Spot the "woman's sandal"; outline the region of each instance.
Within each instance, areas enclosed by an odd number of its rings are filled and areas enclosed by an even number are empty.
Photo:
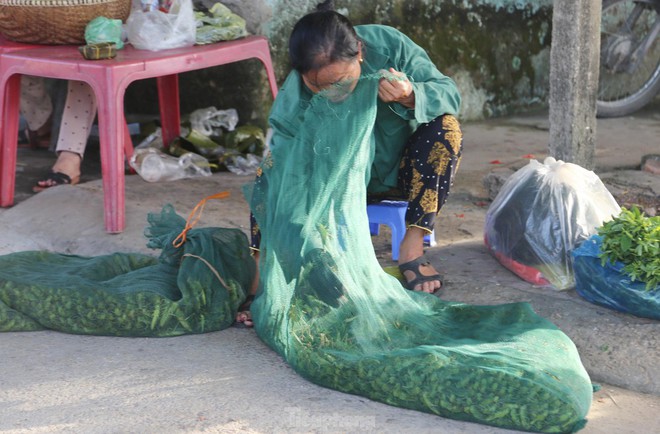
[[[253,325],[253,323],[250,311],[250,307],[253,301],[255,296],[251,294],[247,296],[246,300],[244,302],[239,308],[235,319],[234,326],[242,328],[251,328]]]
[[[49,188],[54,187],[60,185],[74,185],[78,183],[80,178],[79,176],[74,178],[72,178],[64,173],[58,172],[50,171],[46,176],[36,182],[38,183],[33,187],[33,192],[40,192]]]
[[[407,289],[414,291],[415,286],[419,285],[426,282],[436,281],[440,282],[441,287],[432,293],[436,293],[442,289],[444,276],[438,273],[431,275],[423,275],[420,271],[420,267],[431,266],[430,261],[423,255],[413,260],[399,265],[400,272],[405,276],[404,272],[409,271],[414,272],[415,278],[404,285]]]

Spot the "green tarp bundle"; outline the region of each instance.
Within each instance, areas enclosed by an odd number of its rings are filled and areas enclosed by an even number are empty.
[[[553,324],[535,314],[527,303],[492,306],[475,306],[443,301],[433,295],[406,291],[397,279],[383,272],[373,252],[366,212],[366,186],[374,150],[372,130],[376,114],[378,77],[362,77],[354,92],[342,102],[332,102],[322,94],[314,97],[288,138],[280,133],[263,163],[251,194],[251,207],[262,232],[259,292],[251,308],[257,334],[276,351],[302,376],[320,385],[398,406],[433,413],[451,418],[528,431],[549,432],[574,432],[582,427],[592,399],[592,385],[572,341]]]
[[[185,220],[176,214],[172,206],[165,206],[161,213],[150,214],[146,234],[149,239],[148,246],[162,251],[158,258],[146,255],[118,253],[90,258],[42,251],[21,252],[0,256],[0,331],[22,331],[48,329],[80,334],[127,336],[171,336],[220,330],[232,324],[238,307],[244,300],[255,273],[254,261],[250,259],[247,238],[239,229],[209,228],[191,229],[182,247],[174,247],[173,242],[185,227]]]

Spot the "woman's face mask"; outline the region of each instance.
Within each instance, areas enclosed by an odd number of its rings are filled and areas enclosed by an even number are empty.
[[[319,92],[329,100],[336,103],[340,102],[346,99],[352,92],[355,88],[357,83],[357,79],[353,80],[343,80],[337,83],[333,84],[329,87]]]
[[[317,93],[322,95],[332,102],[340,102],[346,99],[356,87],[361,73],[360,63],[356,57],[354,60],[336,62],[316,70],[309,71],[302,75],[303,82],[313,93]]]

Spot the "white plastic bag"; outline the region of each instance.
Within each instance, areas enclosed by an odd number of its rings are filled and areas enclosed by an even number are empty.
[[[238,123],[238,114],[236,109],[219,110],[212,106],[207,108],[198,109],[192,112],[189,117],[191,128],[201,133],[206,136],[221,135],[220,128],[224,128],[229,131],[233,131]]]
[[[254,175],[257,171],[258,168],[261,163],[261,159],[253,154],[247,154],[246,156],[238,155],[233,156],[229,157],[225,163],[228,170],[233,173],[239,175]]]
[[[572,288],[575,284],[571,252],[585,240],[597,232],[596,228],[620,213],[620,207],[595,173],[575,164],[567,163],[548,157],[543,164],[531,159],[529,164],[516,172],[507,180],[489,208],[486,216],[485,233],[485,244],[500,263],[528,282],[539,285],[550,284],[560,290]]]
[[[188,178],[207,176],[211,176],[210,164],[206,158],[194,153],[185,153],[178,158],[164,153],[154,148],[145,148],[141,149],[136,149],[128,164],[147,182],[152,182],[171,181]]]
[[[196,31],[196,23],[193,10],[192,0],[174,0],[168,13],[159,10],[143,11],[140,0],[134,0],[133,8],[126,22],[126,27],[128,42],[138,49],[157,51],[166,49],[190,46],[195,45]]]

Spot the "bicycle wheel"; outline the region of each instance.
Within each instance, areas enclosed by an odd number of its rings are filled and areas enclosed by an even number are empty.
[[[660,27],[660,0],[604,0],[601,21],[601,52],[599,85],[597,101],[597,116],[602,117],[614,117],[627,115],[641,108],[653,99],[660,90],[660,46],[658,34]]]

